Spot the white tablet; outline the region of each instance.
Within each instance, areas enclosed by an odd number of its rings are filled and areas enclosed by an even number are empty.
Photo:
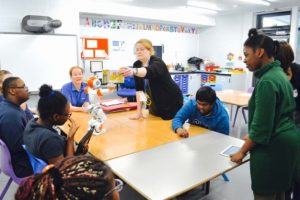
[[[229,146],[219,153],[222,155],[228,157],[232,154],[233,154],[239,151],[241,147],[231,145]]]

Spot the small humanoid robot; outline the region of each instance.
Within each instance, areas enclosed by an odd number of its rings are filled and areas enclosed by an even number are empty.
[[[105,94],[109,93],[109,89],[100,89],[101,85],[101,81],[95,77],[90,77],[87,82],[87,87],[84,89],[86,93],[90,95],[90,99],[91,103],[92,104],[87,107],[87,112],[91,113],[92,117],[92,118],[89,122],[89,127],[94,127],[95,128],[93,134],[95,135],[99,135],[105,132],[105,128],[104,130],[103,125],[104,122],[107,118],[100,105],[98,99]],[[97,99],[97,100],[94,99],[98,98]]]

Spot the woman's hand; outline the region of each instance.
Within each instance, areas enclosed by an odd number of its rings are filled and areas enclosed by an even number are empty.
[[[23,111],[25,111],[27,107],[27,104],[26,103],[22,103],[20,106]]]
[[[245,141],[249,139],[249,135],[247,133],[243,138],[244,142]]]
[[[234,154],[231,154],[230,157],[231,161],[237,163],[237,164],[241,164],[243,159],[243,158],[247,155],[242,152],[240,151]]]
[[[68,124],[69,128],[70,128],[68,134],[68,138],[70,139],[74,139],[75,134],[77,131],[79,127],[79,124],[78,126],[73,118],[69,118],[70,124]]]
[[[133,76],[134,75],[133,70],[133,68],[125,67],[121,67],[120,69],[119,67],[118,73],[125,77],[129,76]]]
[[[144,119],[143,115],[141,114],[143,113],[137,113],[137,114],[129,117],[129,119],[134,120]]]
[[[85,102],[82,106],[83,107],[81,107],[83,112],[88,112],[88,106],[91,104],[89,102]]]

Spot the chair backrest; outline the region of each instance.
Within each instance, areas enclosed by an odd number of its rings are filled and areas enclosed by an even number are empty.
[[[222,85],[217,83],[205,83],[204,86],[208,86],[215,90],[216,91],[222,91],[223,89]]]
[[[0,168],[3,173],[12,178],[15,183],[20,184],[21,182],[24,178],[20,178],[15,175],[12,165],[11,159],[11,155],[8,148],[4,142],[0,139]]]
[[[32,154],[31,153],[26,147],[27,146],[23,144],[22,146],[26,152],[28,156],[33,169],[33,172],[34,174],[41,173],[45,166],[46,167],[48,165],[45,161],[36,157]]]
[[[249,87],[247,90],[248,93],[252,93],[254,91],[254,87]]]
[[[135,81],[133,76],[129,76],[124,78],[124,83],[120,84],[120,87],[123,88],[135,89]]]

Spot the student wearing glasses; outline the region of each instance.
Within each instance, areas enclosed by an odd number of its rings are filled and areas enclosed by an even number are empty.
[[[0,104],[0,138],[7,146],[10,152],[11,156],[13,169],[17,177],[25,177],[33,173],[31,165],[29,160],[25,151],[22,147],[23,141],[23,132],[25,128],[27,122],[25,114],[20,105],[25,102],[29,99],[29,94],[28,89],[25,84],[23,80],[17,77],[9,77],[3,82],[2,89],[4,100]]]
[[[6,70],[0,70],[0,103],[4,98],[2,92],[2,88],[3,82],[6,78],[14,76],[13,75],[13,74]],[[28,107],[25,101],[22,105],[21,103],[21,108],[25,111],[26,117],[26,118],[28,121],[32,119],[33,117],[34,119],[33,113]]]
[[[87,200],[85,199],[94,200],[119,200],[119,193],[123,187],[123,183],[120,179],[115,179],[111,170],[104,162],[90,156],[78,156],[74,157],[69,157],[62,160],[54,165],[49,165],[43,169],[43,173],[34,175],[26,179],[19,187],[15,195],[15,200],[47,199],[68,199]]]
[[[67,98],[71,105],[70,109],[72,110],[70,111],[85,111],[87,106],[89,105],[89,98],[88,94],[84,92],[84,89],[87,85],[83,80],[84,69],[78,66],[74,66],[70,68],[69,73],[71,80],[71,82],[67,83],[62,87],[61,91],[63,95]]]
[[[34,119],[29,122],[25,128],[23,137],[27,150],[36,157],[41,159],[45,161],[50,164],[53,164],[67,156],[71,156],[74,155],[74,136],[79,127],[76,123],[71,117],[70,106],[65,96],[60,93],[60,92],[52,90],[51,86],[45,84],[40,87],[39,94],[40,98],[38,102],[38,106],[39,118]],[[53,127],[57,125],[62,125],[68,120],[70,128],[67,137],[59,134]]]

